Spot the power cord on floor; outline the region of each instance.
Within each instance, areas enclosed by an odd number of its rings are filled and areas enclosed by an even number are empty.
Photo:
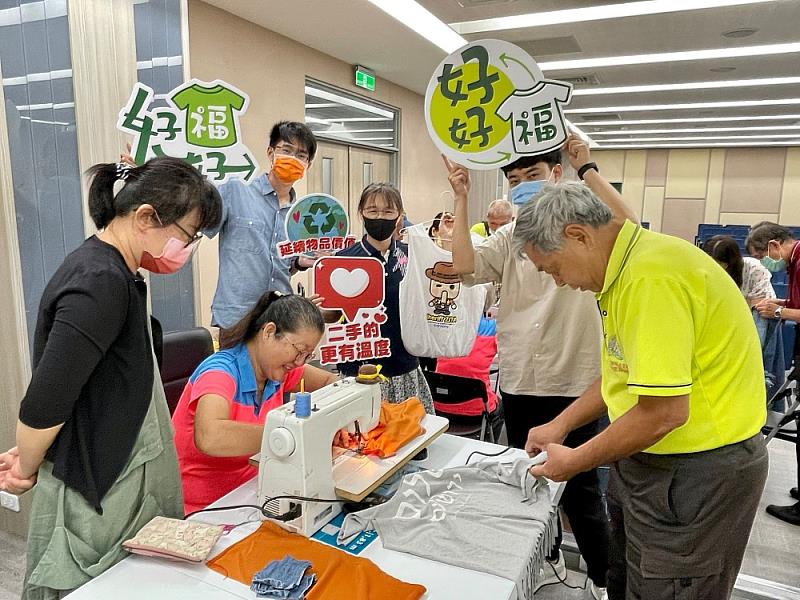
[[[587,577],[583,585],[584,586],[575,586],[568,583],[566,577],[562,579],[559,575],[556,569],[554,564],[549,561],[546,561],[547,565],[551,568],[555,577],[558,581],[545,584],[536,589],[542,589],[549,586],[558,585],[562,585],[570,589],[579,590],[585,590],[587,587],[589,579],[587,575]]]

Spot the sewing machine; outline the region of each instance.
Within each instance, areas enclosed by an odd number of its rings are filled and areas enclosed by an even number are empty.
[[[380,416],[381,400],[380,384],[360,384],[353,378],[346,378],[311,393],[311,417],[301,418],[296,416],[293,401],[271,411],[266,420],[259,463],[258,503],[267,502],[266,509],[270,515],[283,515],[299,507],[302,514],[291,522],[305,535],[311,535],[341,511],[341,503],[303,502],[289,498],[271,500],[275,497],[289,495],[325,499],[336,499],[331,449],[334,435],[343,427],[355,432],[354,424],[358,423],[361,432],[367,432],[377,425]]]
[[[420,422],[424,432],[400,448],[394,456],[381,458],[348,451],[332,460],[332,440],[340,429],[365,433],[378,425],[382,398],[379,383],[360,383],[351,377],[333,383],[311,394],[311,415],[305,418],[296,417],[294,400],[269,412],[266,419],[260,455],[251,458],[251,463],[258,466],[258,503],[265,506],[267,514],[273,516],[292,515],[287,522],[309,537],[341,512],[341,502],[310,502],[284,496],[326,499],[342,499],[353,502],[360,502],[445,431],[450,424],[446,418],[428,414]]]

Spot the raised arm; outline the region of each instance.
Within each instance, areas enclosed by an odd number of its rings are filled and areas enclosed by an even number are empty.
[[[627,204],[616,189],[595,169],[589,169],[584,173],[583,180],[593,193],[609,207],[614,215],[614,220],[621,223],[628,219],[635,223],[639,223],[639,217]],[[569,159],[570,164],[576,171],[588,163],[592,162],[588,143],[575,134],[571,134],[565,143],[564,149]]]
[[[468,169],[452,162],[446,157],[442,155],[446,167],[448,171],[448,178],[454,194],[454,225],[452,247],[453,266],[458,274],[472,274],[475,270],[474,249],[472,244],[468,214],[468,195],[470,188],[470,178]]]

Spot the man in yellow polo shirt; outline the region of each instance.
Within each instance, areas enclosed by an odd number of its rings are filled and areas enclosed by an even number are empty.
[[[532,454],[547,450],[547,461],[532,471],[558,481],[604,464],[613,464],[609,496],[612,538],[608,591],[610,600],[633,598],[652,600],[679,598],[728,599],[734,586],[768,471],[768,457],[760,432],[766,416],[766,397],[760,345],[750,312],[733,280],[710,257],[683,240],[647,231],[629,221],[616,220],[609,209],[581,183],[566,183],[546,187],[519,211],[514,236],[515,249],[561,284],[596,293],[604,331],[601,379],[550,423],[530,430],[526,450]],[[560,445],[568,432],[607,411],[612,425],[591,440],[574,449]]]
[[[488,207],[487,211],[486,220],[475,224],[470,228],[470,232],[480,236],[486,238],[493,234],[499,228],[513,221],[513,205],[508,201],[504,199],[499,199],[491,202]]]

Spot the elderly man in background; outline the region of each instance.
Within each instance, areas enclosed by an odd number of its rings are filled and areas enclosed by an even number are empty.
[[[531,430],[526,448],[531,455],[546,450],[548,460],[531,471],[560,482],[599,465],[613,463],[609,497],[612,526],[612,553],[608,585],[609,598],[671,599],[681,597],[711,600],[730,598],[768,471],[768,455],[759,431],[765,420],[765,394],[759,341],[749,310],[733,280],[708,256],[684,240],[648,231],[629,221],[621,222],[584,184],[568,183],[548,186],[518,211],[513,247],[560,284],[596,293],[604,331],[601,379],[551,422]],[[607,411],[612,425],[577,449],[560,445],[569,432]]]
[[[511,222],[514,215],[513,205],[505,199],[498,199],[491,202],[488,206],[486,220],[475,224],[471,227],[470,232],[484,238],[488,237],[501,227]]]

